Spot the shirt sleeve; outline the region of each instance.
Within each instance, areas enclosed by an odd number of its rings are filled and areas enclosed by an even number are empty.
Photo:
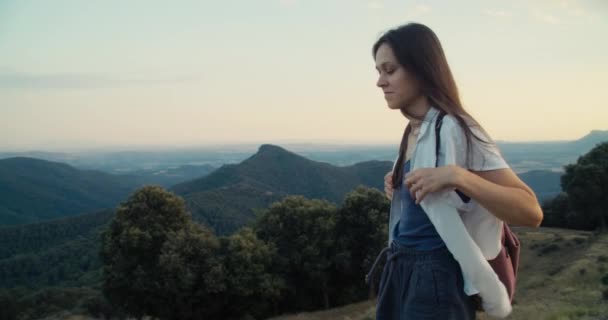
[[[462,128],[452,116],[446,115],[443,121],[440,133],[441,138],[440,155],[439,161],[440,165],[454,164],[474,171],[485,171],[509,168],[509,166],[504,159],[495,143],[481,128],[473,126],[470,127],[474,136],[471,136],[471,146],[469,151],[467,144],[466,137]],[[475,136],[478,137],[484,141],[479,141]],[[469,154],[467,159],[467,149]]]
[[[487,142],[478,141],[475,137],[471,137],[471,150],[467,151],[468,147],[464,131],[455,118],[447,114],[443,120],[442,126],[440,130],[440,140],[438,166],[455,165],[468,169],[476,171],[483,171],[510,168],[500,153],[494,142],[479,128],[471,127],[472,133]],[[444,193],[444,195],[449,204],[462,212],[469,211],[475,206],[475,202],[465,199],[454,190],[453,191]]]
[[[509,166],[501,154],[495,142],[481,129],[473,127],[472,131],[475,135],[483,140],[483,142],[477,140],[476,138],[472,137],[472,142],[471,163],[469,169],[476,171],[485,171],[509,168]]]

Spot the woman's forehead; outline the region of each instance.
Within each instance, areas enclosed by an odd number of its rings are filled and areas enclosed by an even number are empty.
[[[378,66],[383,65],[381,64],[393,62],[396,60],[393,52],[391,47],[390,46],[386,44],[382,44],[378,49],[376,53],[375,59]]]

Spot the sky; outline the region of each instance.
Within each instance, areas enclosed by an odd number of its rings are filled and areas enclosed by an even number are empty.
[[[608,130],[608,0],[494,0],[432,1],[358,0],[286,0],[160,1],[0,0],[0,151],[91,149],[113,147],[187,146],[246,143],[297,143],[398,144],[407,120],[400,113],[387,108],[381,90],[376,87],[377,74],[371,52],[372,45],[382,32],[408,22],[420,22],[434,30],[442,43],[466,108],[497,141],[546,141],[579,139],[592,130]]]

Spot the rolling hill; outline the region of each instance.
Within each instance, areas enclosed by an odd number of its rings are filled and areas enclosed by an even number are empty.
[[[197,166],[181,166],[164,170],[146,170],[136,171],[126,175],[116,175],[94,170],[81,170],[63,163],[31,158],[18,157],[0,160],[0,225],[15,225],[55,219],[78,214],[114,207],[138,187],[148,184],[156,184],[167,188],[177,183],[203,176],[215,169],[207,165]]]
[[[134,179],[111,175],[97,171],[83,171],[65,164],[30,158],[18,158],[0,159],[0,225],[13,225],[54,219],[114,207],[140,184]]]

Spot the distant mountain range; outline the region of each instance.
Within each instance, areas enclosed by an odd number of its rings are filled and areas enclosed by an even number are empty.
[[[595,130],[580,139],[572,141],[546,142],[520,142],[516,143],[510,142],[497,142],[503,155],[512,168],[518,172],[523,172],[533,170],[544,170],[561,171],[564,165],[576,162],[577,158],[586,153],[598,144],[604,142],[608,141],[608,131]]]
[[[257,153],[239,164],[226,165],[208,175],[209,167],[195,166],[189,173],[191,177],[196,174],[204,177],[175,185],[171,190],[184,198],[195,219],[211,226],[219,233],[230,233],[253,219],[255,208],[265,208],[271,203],[287,195],[297,194],[312,198],[326,199],[338,203],[348,191],[361,184],[382,189],[382,176],[392,167],[389,161],[372,161],[345,167],[340,167],[310,160],[276,146],[262,145]],[[66,164],[36,159],[19,157],[0,160],[0,225],[15,225],[55,219],[115,207],[133,191],[144,184],[154,183],[154,178],[144,174],[114,175],[92,170],[79,170]],[[189,167],[181,167],[182,172]]]
[[[259,145],[247,145],[215,146],[180,148],[171,148],[131,151],[89,151],[65,153],[51,152],[0,152],[0,159],[14,157],[29,157],[64,163],[80,169],[91,170],[98,170],[114,174],[134,174],[155,175],[160,178],[164,176],[163,171],[178,168],[182,166],[197,166],[208,165],[214,168],[227,164],[237,164],[248,158],[258,150]],[[587,152],[597,144],[608,140],[608,130],[594,130],[582,138],[571,141],[543,142],[516,142],[498,141],[499,146],[510,165],[519,173],[532,170],[546,170],[561,171],[564,165],[576,161],[577,157]],[[399,147],[395,144],[387,145],[370,144],[364,145],[326,144],[282,144],[285,148],[309,159],[341,166],[345,166],[372,160],[393,161]],[[161,185],[167,186],[189,180],[160,182]]]
[[[162,176],[162,172],[168,170],[179,170],[183,167],[190,168],[201,166],[209,168],[216,168],[227,163],[236,163],[251,155],[258,148],[249,146],[242,149],[234,150],[228,147],[222,149],[212,148],[206,148],[180,149],[172,148],[152,150],[120,151],[92,151],[70,152],[45,152],[41,151],[19,152],[0,152],[0,158],[26,157],[65,163],[82,170],[97,170],[113,174],[153,174]]]
[[[535,142],[517,142],[499,141],[497,142],[504,153],[527,153],[539,151],[550,153],[561,153],[580,154],[585,153],[600,143],[608,141],[608,130],[592,130],[592,131],[580,139],[569,141],[559,141],[545,142],[541,141]],[[542,150],[538,150],[539,147]]]
[[[335,166],[328,163],[314,161],[274,145],[262,145],[257,153],[238,164],[228,164],[214,171],[210,166],[184,166],[163,171],[156,175],[145,172],[133,172],[127,175],[114,175],[92,170],[79,170],[66,164],[22,157],[0,160],[0,225],[14,225],[54,219],[109,208],[114,208],[134,190],[145,184],[159,184],[184,197],[196,220],[214,227],[218,233],[228,233],[252,220],[255,208],[265,208],[271,203],[287,195],[296,194],[311,198],[317,198],[339,203],[345,194],[360,184],[382,189],[382,176],[391,169],[391,161],[367,161],[348,166]],[[533,188],[541,200],[551,197],[560,192],[559,172],[533,170],[519,174],[521,178]]]

